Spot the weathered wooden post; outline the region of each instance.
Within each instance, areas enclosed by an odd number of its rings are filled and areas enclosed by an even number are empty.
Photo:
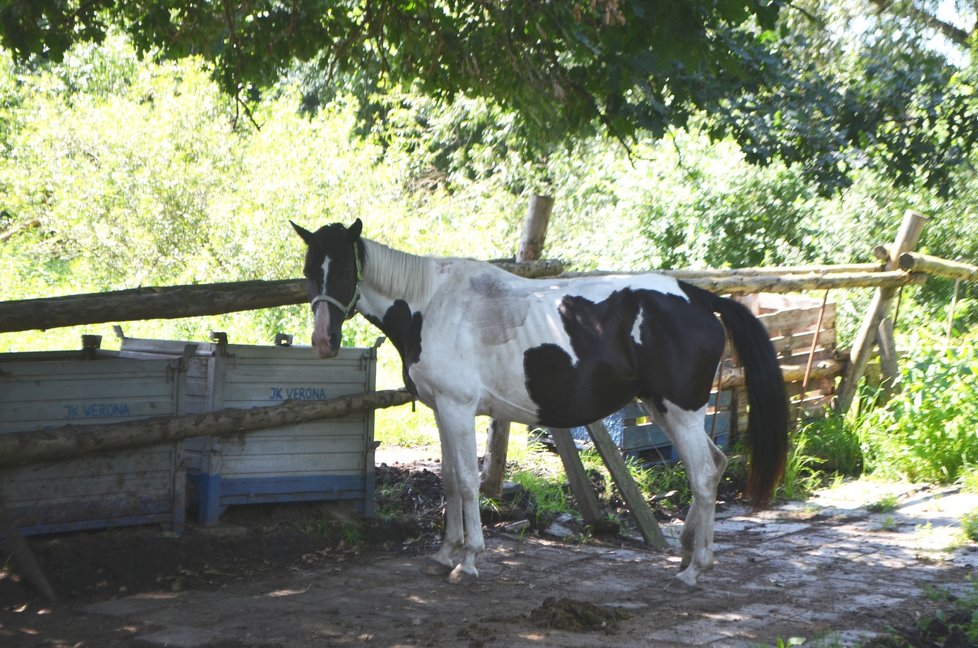
[[[892,287],[881,287],[876,290],[870,307],[851,348],[849,365],[843,377],[835,407],[837,412],[846,412],[852,403],[858,384],[864,373],[873,345],[876,341],[880,325],[888,311],[898,288]],[[893,245],[889,250],[885,270],[889,271],[898,269],[901,255],[913,249],[919,238],[928,218],[919,212],[907,211]]]
[[[488,496],[497,498],[501,496],[509,441],[510,422],[492,419],[489,426],[486,450],[482,464],[481,491]],[[553,197],[534,194],[531,197],[518,251],[515,260],[519,262],[536,260],[540,258],[544,246],[547,229],[554,202]]]

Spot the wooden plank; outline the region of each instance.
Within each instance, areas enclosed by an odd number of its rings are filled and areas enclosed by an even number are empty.
[[[310,454],[346,453],[350,454],[363,453],[366,447],[361,436],[334,438],[299,438],[287,436],[271,439],[249,439],[242,443],[232,443],[225,441],[222,445],[225,456],[230,456],[234,454],[252,454],[259,457],[281,455],[288,456]]]
[[[385,390],[362,395],[320,402],[292,402],[271,407],[246,410],[231,409],[205,414],[160,417],[103,425],[67,426],[42,432],[18,432],[0,435],[0,467],[76,457],[82,455],[153,445],[190,437],[203,435],[234,436],[250,431],[279,426],[284,423],[344,416],[365,410],[399,405],[412,401],[412,396],[402,390]]]
[[[815,332],[803,332],[793,334],[789,336],[780,336],[772,337],[771,340],[778,356],[782,357],[799,354],[807,355],[810,351]],[[818,348],[825,349],[834,349],[836,345],[836,336],[834,328],[833,330],[824,330],[819,333],[818,340]]]
[[[266,406],[285,401],[324,401],[336,398],[365,393],[364,384],[327,384],[274,382],[270,383],[243,383],[231,380],[225,383],[223,397],[219,403],[220,407],[246,408]]]
[[[585,524],[592,527],[597,526],[604,518],[599,501],[582,463],[574,441],[569,430],[561,428],[551,428],[550,432],[562,462],[574,497]]]
[[[364,453],[334,453],[328,452],[319,454],[285,455],[226,455],[222,457],[221,473],[222,478],[230,478],[297,475],[308,474],[364,474]]]
[[[8,494],[10,504],[17,507],[43,505],[47,503],[69,503],[84,500],[99,500],[107,498],[140,498],[163,495],[172,496],[174,472],[172,462],[169,470],[158,470],[110,475],[88,475],[82,467],[69,470],[67,476],[45,480],[36,479],[24,468],[11,470],[2,480],[4,489]]]
[[[806,330],[814,328],[818,320],[818,315],[821,308],[820,304],[815,306],[779,311],[772,313],[759,315],[758,318],[768,331],[795,330]],[[827,302],[823,319],[823,329],[833,328],[836,315],[836,308],[834,302]]]
[[[630,509],[646,543],[656,549],[663,550],[667,548],[667,544],[652,511],[632,478],[620,453],[602,422],[598,421],[589,425],[588,429],[595,446],[608,469],[615,483]]]

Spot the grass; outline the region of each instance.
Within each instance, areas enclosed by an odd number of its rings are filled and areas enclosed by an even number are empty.
[[[971,646],[978,645],[978,589],[973,579],[970,584],[970,589],[961,596],[956,596],[945,590],[931,589],[926,597],[942,606],[938,612],[920,618],[913,626],[895,629],[886,636],[875,638],[862,644],[863,648],[915,648],[919,646]]]
[[[899,501],[896,495],[889,494],[891,495],[886,495],[874,502],[866,506],[867,510],[874,513],[888,513],[897,509],[899,505]]]
[[[808,449],[811,442],[811,437],[805,428],[800,428],[793,436],[790,443],[783,482],[778,488],[776,495],[776,499],[796,501],[806,499],[818,487],[822,484],[824,475],[819,466],[825,461],[819,457],[809,453]]]
[[[973,542],[978,542],[978,512],[973,512],[964,515],[961,520],[962,531],[969,540]]]
[[[539,524],[545,519],[552,518],[564,513],[573,513],[572,508],[564,490],[564,480],[553,475],[541,474],[531,470],[520,470],[512,473],[510,479],[528,491],[531,495],[534,506],[535,523]]]

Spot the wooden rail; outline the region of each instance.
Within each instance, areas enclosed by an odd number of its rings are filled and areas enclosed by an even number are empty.
[[[918,253],[906,252],[899,257],[899,264],[902,269],[909,271],[923,272],[930,275],[942,276],[967,281],[978,281],[978,266],[960,262],[952,261],[929,255]]]
[[[71,459],[91,454],[140,448],[198,436],[229,436],[312,420],[341,417],[360,411],[398,406],[413,401],[414,397],[404,389],[380,391],[320,401],[288,401],[279,405],[246,409],[226,409],[207,413],[176,416],[162,416],[108,424],[84,425],[68,425],[47,430],[15,432],[0,435],[0,469],[37,463]]]
[[[0,333],[101,323],[204,316],[306,303],[309,299],[304,278],[269,281],[260,280],[239,282],[140,288],[106,292],[0,302]],[[560,261],[521,262],[498,260],[491,263],[517,275],[529,277],[552,276],[564,270]]]

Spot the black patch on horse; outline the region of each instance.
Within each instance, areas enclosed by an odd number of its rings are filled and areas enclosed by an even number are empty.
[[[558,427],[570,427],[595,421],[623,407],[639,390],[634,343],[629,334],[638,308],[632,290],[615,291],[607,299],[596,303],[582,297],[565,296],[557,309],[578,360],[576,366],[567,352],[556,344],[544,344],[524,352],[524,369],[528,393],[537,405],[540,424]]]
[[[643,319],[641,330],[641,389],[639,396],[654,403],[660,412],[665,412],[665,399],[688,411],[696,410],[707,403],[725,342],[723,327],[698,289],[680,282],[680,287],[690,297],[688,301],[679,296],[650,291],[640,291]]]
[[[565,296],[558,311],[579,363],[574,365],[569,354],[556,344],[544,344],[524,352],[524,368],[528,393],[537,405],[540,423],[557,427],[571,427],[596,421],[619,409],[636,396],[650,401],[663,413],[666,399],[686,410],[694,410],[706,404],[724,344],[723,327],[696,291],[687,291],[690,299],[649,290],[626,290],[614,292],[604,300],[596,303],[581,297]],[[641,313],[640,344],[631,337],[635,321]]]
[[[412,312],[406,301],[398,299],[387,309],[382,319],[366,316],[368,320],[383,332],[396,348],[402,359],[403,378],[405,385],[410,392],[417,395],[416,387],[410,378],[408,371],[411,366],[419,361],[422,352],[421,337],[423,318],[421,312]]]

